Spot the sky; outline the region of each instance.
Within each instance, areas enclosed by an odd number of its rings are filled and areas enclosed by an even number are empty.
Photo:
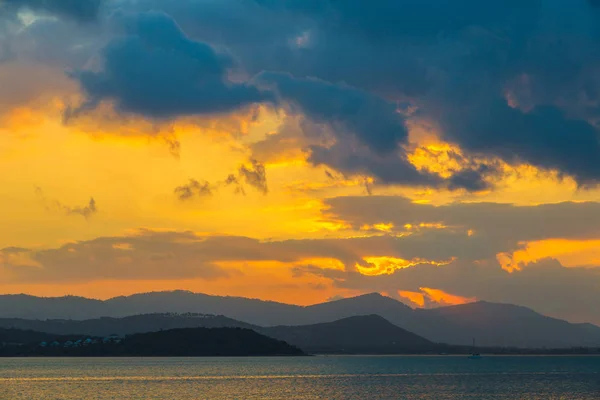
[[[309,304],[378,291],[414,307],[437,307],[483,300],[527,306],[541,313],[575,322],[600,323],[600,43],[600,2],[589,0],[179,0],[0,0],[0,293],[25,293],[42,296],[76,295],[103,299],[140,292],[182,289],[211,294],[249,297],[298,304]]]

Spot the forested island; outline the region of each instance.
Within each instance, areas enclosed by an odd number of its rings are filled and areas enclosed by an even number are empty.
[[[124,337],[89,338],[63,342],[54,341],[31,344],[6,344],[0,348],[0,356],[7,357],[174,357],[180,356],[191,357],[205,357],[218,356],[222,357],[237,356],[299,356],[306,355],[303,351],[282,341],[270,338],[249,329],[241,328],[186,328],[136,334]]]

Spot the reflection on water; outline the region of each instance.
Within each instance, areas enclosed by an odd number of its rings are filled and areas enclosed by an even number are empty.
[[[470,360],[465,357],[366,357],[243,358],[138,358],[116,359],[105,358],[91,359],[0,359],[0,399],[245,399],[452,399],[598,399],[600,392],[600,357],[487,357],[480,360]]]

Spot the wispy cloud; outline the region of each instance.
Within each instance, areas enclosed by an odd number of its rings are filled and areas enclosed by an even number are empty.
[[[44,192],[40,187],[36,187],[35,192],[36,196],[40,199],[44,206],[49,211],[62,213],[68,216],[81,216],[88,220],[99,211],[95,200],[92,196],[85,206],[68,206],[55,199],[51,199],[45,196]]]
[[[247,184],[253,187],[264,194],[268,194],[268,187],[267,183],[266,170],[264,165],[256,160],[252,159],[249,166],[243,165],[239,168],[239,176],[243,178]]]
[[[177,196],[179,200],[184,201],[189,200],[195,197],[204,197],[213,195],[213,188],[210,183],[206,181],[200,182],[194,179],[190,179],[187,184],[176,187],[174,191]]]
[[[175,188],[174,192],[181,201],[191,200],[189,199],[211,196],[221,187],[234,187],[236,194],[246,195],[246,191],[243,184],[244,183],[252,187],[261,193],[266,195],[268,192],[267,178],[265,165],[256,160],[252,159],[247,165],[241,165],[236,174],[229,174],[224,180],[213,183],[203,180],[190,179],[188,183]]]

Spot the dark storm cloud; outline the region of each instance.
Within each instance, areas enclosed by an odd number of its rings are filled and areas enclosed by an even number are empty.
[[[469,167],[453,174],[449,179],[448,187],[450,190],[461,189],[461,188],[471,192],[478,192],[490,188],[490,184],[485,180],[486,176],[494,175],[498,175],[498,172],[491,167],[483,164],[475,167]]]
[[[264,73],[257,77],[257,82],[274,84],[279,94],[295,108],[309,118],[318,123],[329,123],[336,134],[341,137],[353,135],[377,154],[388,154],[398,149],[400,145],[407,142],[408,132],[405,124],[405,120],[396,110],[395,104],[378,97],[343,84],[333,84],[315,79],[296,79],[289,74],[271,73]]]
[[[389,184],[407,184],[419,186],[433,186],[438,187],[443,186],[444,180],[435,175],[418,171],[408,160],[404,150],[400,150],[398,154],[386,156],[376,156],[367,149],[353,146],[351,142],[339,141],[332,146],[310,146],[310,161],[316,165],[326,165],[349,176],[357,175],[372,176],[377,178],[378,183]]]
[[[258,84],[273,87],[283,101],[289,105],[291,112],[299,113],[310,119],[312,124],[327,124],[335,139],[334,145],[312,145],[308,147],[310,154],[309,160],[316,165],[326,165],[348,175],[370,175],[376,177],[380,183],[391,183],[459,188],[475,191],[488,187],[484,180],[485,175],[493,172],[490,167],[486,168],[482,167],[463,172],[446,181],[438,176],[417,170],[408,160],[405,148],[408,144],[408,130],[406,126],[406,119],[397,109],[396,104],[380,97],[344,84],[334,84],[316,79],[298,79],[288,74],[274,73],[262,73],[254,79]],[[309,136],[318,129],[304,133]],[[327,141],[327,137],[322,137],[320,141]]]
[[[376,0],[367,5],[361,0],[292,0],[283,2],[275,0],[255,0],[263,5],[275,8],[282,7],[316,17],[325,28],[347,31],[375,39],[392,40],[399,37],[436,37],[439,33],[454,34],[472,26],[494,27],[508,20],[515,20],[534,17],[540,9],[543,0],[492,0],[483,4],[477,0]],[[518,13],[513,12],[518,9]]]
[[[103,0],[0,0],[0,9],[3,5],[14,9],[27,8],[33,11],[49,13],[61,17],[67,17],[82,22],[88,22],[96,20],[99,14],[101,7],[105,1]]]
[[[174,20],[165,14],[156,11],[123,18],[129,35],[112,40],[103,51],[103,71],[80,71],[74,74],[87,96],[87,102],[76,112],[94,108],[103,100],[112,100],[119,111],[144,115],[151,118],[171,118],[179,116],[230,112],[257,102],[270,101],[270,95],[244,83],[233,83],[228,80],[227,73],[234,63],[229,55],[218,52],[207,44],[191,40],[184,34]]]
[[[516,163],[526,163],[572,176],[582,185],[596,184],[600,179],[596,125],[600,117],[600,34],[595,0],[374,0],[365,5],[364,1],[304,0],[179,0],[120,0],[105,4],[107,16],[117,10],[128,15],[128,36],[113,39],[103,52],[104,70],[74,73],[88,98],[83,109],[94,107],[103,100],[113,101],[119,111],[158,118],[233,111],[254,103],[273,102],[272,96],[239,79],[234,84],[227,74],[233,68],[243,77],[262,74],[278,81],[282,96],[310,118],[330,124],[340,143],[338,147],[322,146],[313,149],[313,162],[335,159],[325,164],[347,174],[370,174],[382,183],[404,183],[440,186],[438,178],[416,174],[399,148],[406,142],[406,128],[398,114],[387,112],[399,101],[410,103],[417,111],[415,115],[441,126],[441,135],[471,152]],[[487,186],[495,172],[476,167],[461,172],[441,185],[478,190]],[[363,148],[347,157],[339,154],[359,143]],[[45,1],[46,4],[81,4],[72,2]],[[13,42],[1,45],[14,51]],[[82,46],[61,46],[79,51]],[[33,32],[38,38],[49,34]],[[398,150],[394,160],[388,155]]]
[[[505,101],[496,101],[490,104],[481,104],[465,112],[457,111],[441,122],[444,135],[449,139],[460,144],[465,150],[497,156],[511,163],[525,162],[546,169],[555,169],[573,177],[581,184],[597,183],[600,178],[600,144],[597,128],[582,119],[569,119],[562,110],[552,106],[540,106],[526,112],[508,106]]]
[[[305,44],[295,47],[290,45],[285,52],[277,48],[279,56],[266,59],[264,55],[269,47],[246,63],[254,66],[262,60],[269,64],[261,69],[275,69],[290,72],[297,76],[312,76],[333,82],[343,81],[351,85],[389,98],[420,97],[438,88],[443,83],[461,81],[469,85],[483,72],[496,80],[503,79],[512,72],[503,70],[513,53],[522,49],[524,40],[542,16],[542,0],[479,1],[475,0],[374,0],[366,6],[361,0],[339,1],[300,1],[258,1],[267,9],[276,10],[290,21],[289,13],[305,18],[291,21],[298,31],[288,30],[284,36],[306,37]],[[235,47],[234,40],[228,44]]]
[[[343,82],[376,96],[390,99],[410,99],[418,106],[420,115],[442,123],[446,137],[472,151],[503,158],[512,163],[524,162],[573,176],[580,184],[597,183],[600,178],[596,160],[600,147],[595,139],[596,130],[587,120],[600,117],[597,107],[600,83],[595,72],[600,66],[599,38],[596,21],[586,1],[540,0],[481,1],[471,0],[375,0],[366,6],[360,1],[261,1],[228,1],[226,6],[212,3],[195,3],[195,11],[206,6],[214,20],[193,13],[179,18],[190,24],[195,17],[204,24],[193,33],[230,47],[250,71],[273,70],[287,72],[299,77],[313,76],[329,82]],[[391,136],[388,130],[375,129],[367,135],[362,135],[374,152],[395,148],[393,141],[403,136],[400,129]],[[485,186],[476,168],[455,177],[453,184],[476,189]],[[216,25],[225,21],[225,9],[234,9],[235,23],[228,32]],[[371,170],[372,157],[356,157],[349,165],[362,164],[354,169]],[[508,90],[520,103],[514,108],[509,107],[504,96]],[[371,114],[364,124],[380,127],[380,120]],[[400,167],[397,178],[388,181],[401,181],[405,170]],[[176,16],[185,6],[181,3],[173,12]],[[513,84],[524,76],[528,78],[526,83]],[[255,27],[266,36],[250,33]],[[270,42],[264,39],[269,33],[275,39]],[[242,10],[248,11],[247,17],[243,17]],[[582,158],[573,157],[581,151]],[[315,111],[307,107],[304,112]]]

